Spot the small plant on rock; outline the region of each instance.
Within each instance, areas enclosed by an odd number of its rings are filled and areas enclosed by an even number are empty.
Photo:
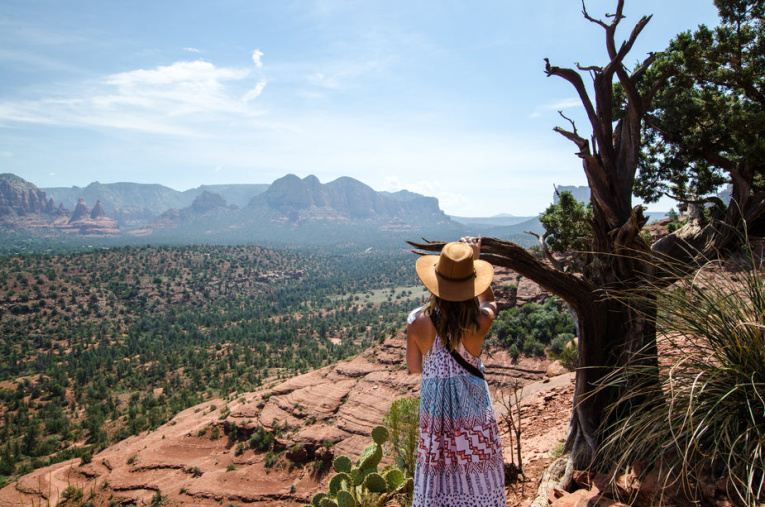
[[[400,505],[405,505],[413,489],[413,478],[406,478],[403,470],[393,467],[386,467],[381,472],[378,468],[383,455],[382,445],[389,439],[389,431],[383,426],[377,426],[371,432],[373,443],[366,448],[354,465],[349,457],[345,455],[338,456],[332,464],[336,473],[329,482],[329,492],[316,494],[308,507],[346,507],[367,506],[384,507],[392,501],[398,501]]]

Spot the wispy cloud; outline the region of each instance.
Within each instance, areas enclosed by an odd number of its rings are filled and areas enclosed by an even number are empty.
[[[579,98],[575,97],[571,97],[554,102],[537,106],[531,116],[532,118],[541,116],[543,113],[551,111],[558,111],[574,107],[582,107],[582,104]]]
[[[266,85],[266,81],[261,80],[257,84],[255,88],[249,91],[245,95],[242,100],[246,103],[260,96]]]
[[[202,53],[202,51],[196,48],[190,47],[184,47],[183,50],[189,52],[194,53],[198,53],[196,54]]]
[[[200,135],[203,129],[195,130],[192,125],[219,121],[230,121],[232,113],[234,119],[248,118],[257,113],[248,108],[247,103],[258,97],[266,84],[262,80],[241,99],[241,89],[252,72],[248,68],[218,67],[204,60],[174,62],[170,65],[113,74],[79,88],[66,91],[57,97],[48,96],[34,101],[0,101],[0,123],[19,122],[74,126],[100,126],[178,135]]]
[[[263,67],[262,58],[264,55],[264,53],[258,49],[257,49],[253,51],[252,58],[253,62],[257,68],[261,68]]]

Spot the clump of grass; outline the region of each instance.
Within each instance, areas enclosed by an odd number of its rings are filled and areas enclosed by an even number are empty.
[[[658,346],[662,353],[658,364],[638,360],[608,378],[608,384],[623,382],[626,377],[639,378],[643,388],[634,390],[612,407],[607,427],[602,428],[602,459],[615,464],[617,469],[626,470],[634,463],[648,464],[646,470],[657,467],[666,486],[677,480],[691,497],[701,498],[699,487],[702,481],[726,479],[730,495],[736,496],[747,505],[755,505],[765,498],[765,289],[761,264],[751,257],[735,266],[718,263],[707,264],[693,276],[686,276],[669,288],[656,288],[639,297],[655,298],[659,310],[655,318]],[[629,413],[618,413],[625,403],[633,405]]]

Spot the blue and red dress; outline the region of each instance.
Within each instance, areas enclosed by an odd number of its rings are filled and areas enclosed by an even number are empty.
[[[424,357],[420,396],[419,446],[415,474],[413,507],[461,506],[502,507],[506,505],[504,482],[504,468],[500,436],[487,384],[484,380],[471,374],[458,364],[437,336],[431,348]],[[472,356],[461,343],[457,350],[465,360],[483,371],[480,358]],[[409,315],[408,322],[412,323],[419,309]]]

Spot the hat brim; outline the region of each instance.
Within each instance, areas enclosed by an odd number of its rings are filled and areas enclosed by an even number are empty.
[[[466,281],[451,281],[438,276],[436,272],[436,267],[440,255],[423,255],[416,261],[416,271],[423,285],[436,296],[446,301],[466,301],[478,296],[490,287],[494,274],[493,266],[485,260],[474,260],[475,276]]]

